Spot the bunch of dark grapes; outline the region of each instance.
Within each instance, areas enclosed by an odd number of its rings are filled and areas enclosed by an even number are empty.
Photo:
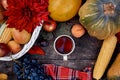
[[[26,54],[28,55],[24,55],[23,57],[16,61],[15,59],[14,61],[13,70],[14,72],[17,76],[18,80],[52,80],[51,76],[47,76],[49,75],[45,74],[44,69],[42,65],[38,63],[36,59],[31,59],[30,55]]]

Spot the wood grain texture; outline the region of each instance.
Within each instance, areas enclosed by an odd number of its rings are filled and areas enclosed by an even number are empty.
[[[33,55],[32,57],[39,60],[39,63],[46,64],[54,64],[67,67],[70,68],[78,70],[81,70],[86,67],[89,66],[93,68],[98,55],[100,49],[103,41],[97,39],[93,37],[89,36],[87,32],[80,38],[75,38],[71,35],[70,30],[71,26],[76,23],[80,23],[77,21],[79,20],[75,18],[67,22],[59,24],[63,27],[65,27],[67,28],[63,28],[68,30],[65,30],[64,34],[68,34],[69,35],[74,39],[75,43],[75,49],[73,53],[68,56],[68,61],[63,61],[62,56],[58,55],[55,51],[53,47],[53,43],[55,39],[58,35],[61,35],[61,33],[56,33],[57,32],[59,32],[59,29],[55,32],[53,36],[51,37],[54,37],[49,39],[49,41],[48,39],[49,45],[48,47],[41,47],[44,49],[45,53],[45,55]],[[9,76],[9,80],[16,80],[16,77],[14,73],[13,74],[12,66],[13,62],[12,61],[8,62],[6,62],[0,61],[0,73],[3,72],[8,74]],[[109,69],[109,67],[114,60],[114,59],[119,51],[120,51],[120,45],[118,44],[117,43],[116,49],[114,53],[114,55],[111,60],[111,62],[108,67]],[[102,80],[105,80],[106,75],[105,74],[107,73],[105,73]],[[69,28],[66,27],[67,25]],[[60,31],[60,32],[61,32],[61,28]]]

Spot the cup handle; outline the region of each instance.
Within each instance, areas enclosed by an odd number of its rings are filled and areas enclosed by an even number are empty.
[[[63,58],[64,61],[67,61],[68,60],[67,55],[64,55]]]

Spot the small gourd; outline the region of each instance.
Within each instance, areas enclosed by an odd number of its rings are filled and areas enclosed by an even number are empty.
[[[84,25],[84,26],[87,30],[90,35],[95,37],[101,40],[106,39],[106,38],[119,32],[120,32],[120,0],[87,0],[82,6],[79,10],[78,15],[79,13],[80,18],[80,20],[79,18],[81,24]]]
[[[108,70],[107,75],[108,80],[120,80],[120,53],[119,53],[116,58],[112,65],[111,66]]]

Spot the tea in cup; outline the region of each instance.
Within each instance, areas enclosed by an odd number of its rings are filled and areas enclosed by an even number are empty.
[[[58,52],[58,54],[63,56],[63,60],[67,60],[67,56],[71,54],[74,50],[75,46],[75,42],[74,41],[70,36],[66,35],[61,35],[57,37],[54,42],[54,48],[56,52],[57,54]]]

